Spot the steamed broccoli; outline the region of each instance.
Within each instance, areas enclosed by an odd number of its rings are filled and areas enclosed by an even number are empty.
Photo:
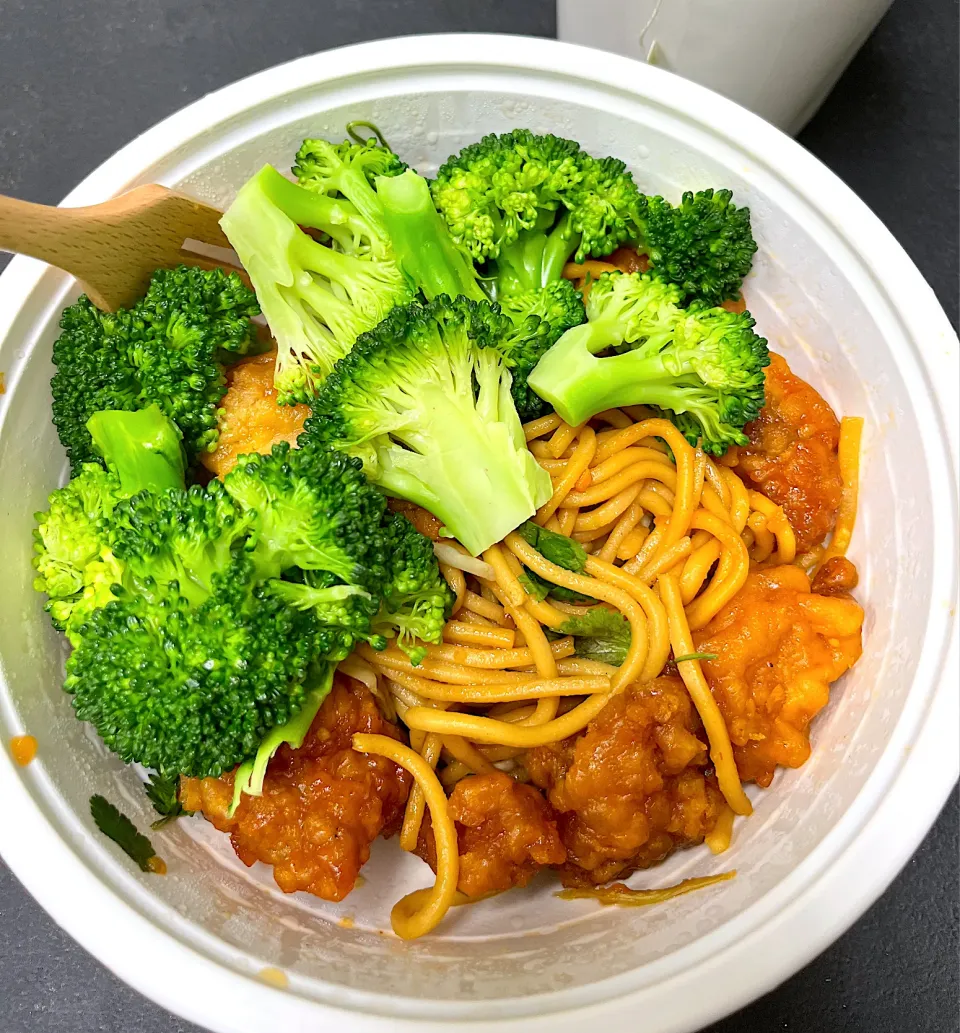
[[[140,581],[135,592],[117,586],[115,600],[93,612],[78,630],[78,641],[67,663],[66,691],[72,695],[77,717],[94,724],[107,746],[128,762],[134,761],[166,773],[202,777],[219,775],[253,754],[269,728],[285,723],[303,704],[306,672],[318,653],[319,628],[313,615],[294,609],[255,582],[253,561],[241,552],[225,570],[212,576],[211,593],[197,608],[170,587],[163,587],[148,577]]]
[[[465,148],[441,166],[432,185],[433,198],[455,241],[465,247],[477,263],[490,261],[494,296],[540,288],[559,278],[564,264],[575,255],[579,261],[590,255],[605,256],[630,239],[640,195],[624,163],[612,158],[594,159],[572,141],[519,129],[499,136],[492,134]]]
[[[361,459],[367,476],[386,491],[415,502],[434,514],[475,556],[533,514],[551,495],[550,479],[525,446],[521,425],[510,394],[511,375],[497,347],[514,329],[509,320],[490,304],[442,296],[424,306],[415,303],[395,310],[378,328],[362,337],[322,386],[299,443],[322,443]]]
[[[435,209],[427,181],[411,170],[400,175],[378,179],[376,185],[377,195],[381,203],[384,220],[400,264],[411,283],[421,290],[429,302],[441,295],[452,297],[462,296],[481,301],[487,300],[468,255],[453,241],[442,219]]]
[[[386,546],[378,530],[386,512],[386,499],[366,481],[359,461],[328,449],[293,449],[284,441],[267,454],[243,456],[224,479],[224,489],[252,521],[254,536],[253,556],[264,575],[274,577],[293,566],[309,571],[324,571],[374,593],[385,578]]]
[[[529,388],[528,376],[543,356],[567,330],[584,322],[585,312],[581,297],[570,281],[558,280],[539,290],[501,297],[500,308],[513,324],[513,329],[498,345],[512,373],[512,395],[521,420],[525,422],[543,415],[549,408],[539,396]]]
[[[305,139],[298,150],[292,171],[301,186],[321,194],[341,196],[348,199],[356,195],[355,182],[362,175],[370,186],[374,186],[377,177],[400,176],[408,167],[393,151],[372,138],[361,143],[348,139],[336,145],[321,139]]]
[[[442,295],[485,301],[487,296],[467,255],[455,244],[434,207],[427,182],[411,171],[392,178],[378,180],[377,193],[383,203],[386,223],[403,269],[429,301]],[[522,421],[542,415],[546,407],[542,400],[527,389],[526,377],[549,347],[570,327],[582,323],[585,317],[582,300],[570,282],[558,279],[546,285],[500,296],[500,307],[514,325],[514,330],[500,340],[498,345],[512,373],[512,394]]]
[[[116,472],[123,492],[129,496],[141,490],[159,491],[183,486],[185,476],[185,465],[182,444],[182,434],[174,422],[163,413],[157,403],[133,411],[113,410],[93,412],[86,425],[97,454],[102,457],[108,468]]]
[[[588,322],[565,333],[529,376],[529,385],[573,426],[603,410],[623,405],[650,405],[662,408],[694,445],[699,441],[706,452],[721,456],[730,445],[747,443],[742,426],[756,418],[764,401],[764,367],[770,363],[766,341],[753,332],[754,321],[748,313],[737,314],[699,304],[680,309],[681,290],[648,274],[605,274],[592,286],[587,303]],[[597,358],[597,353],[610,348],[623,349],[621,354]]]
[[[292,450],[286,442],[276,445],[270,455],[244,456],[226,477],[223,486],[249,518],[253,531],[251,555],[264,577],[288,576],[275,584],[272,591],[297,608],[312,610],[324,624],[340,626],[354,637],[382,648],[395,633],[402,648],[415,653],[414,638],[437,643],[451,600],[431,545],[406,519],[388,512],[384,496],[364,477],[361,461],[324,447],[312,447],[308,437],[304,447]]]
[[[308,686],[303,703],[298,713],[285,723],[271,729],[261,743],[254,757],[240,765],[234,776],[234,795],[227,814],[232,817],[240,803],[242,795],[261,796],[268,764],[282,744],[296,750],[302,746],[309,730],[322,704],[332,689],[335,664],[317,665],[308,678]]]
[[[218,481],[212,481],[208,487],[194,486],[169,490],[159,493],[144,491],[118,504],[105,528],[105,534],[115,557],[122,562],[129,584],[134,587],[149,580],[162,588],[173,586],[193,606],[201,605],[211,593],[214,576],[229,568],[238,548],[245,544],[252,523],[234,503]]]
[[[46,607],[55,625],[74,641],[77,626],[93,611],[113,599],[112,586],[121,580],[124,568],[114,553],[109,528],[116,510],[128,496],[142,490],[160,490],[172,484],[183,484],[183,461],[179,431],[155,404],[142,411],[107,411],[93,414],[87,424],[110,469],[106,470],[98,463],[83,464],[79,473],[64,487],[56,490],[49,496],[47,512],[36,513],[34,565],[38,574],[33,587],[49,596]]]
[[[661,278],[678,285],[688,298],[701,300],[715,305],[724,300],[739,298],[741,282],[750,270],[757,247],[752,235],[749,209],[733,206],[731,190],[706,190],[695,193],[685,192],[679,206],[673,207],[661,197],[641,197],[636,216],[639,247],[647,253],[653,272]]]
[[[280,403],[307,402],[338,359],[347,353],[358,335],[374,326],[396,305],[412,298],[412,292],[396,261],[383,224],[379,203],[361,168],[345,167],[322,182],[337,194],[319,194],[290,182],[268,164],[243,186],[220,223],[249,275],[278,347],[275,383]],[[330,240],[322,244],[300,227],[322,231]]]
[[[122,497],[119,478],[96,463],[82,465],[80,472],[65,487],[57,489],[49,496],[47,512],[37,512],[33,563],[38,575],[34,581],[34,589],[49,596],[45,607],[55,626],[72,637],[74,624],[83,622],[88,614],[113,599],[112,586],[121,579],[122,568],[113,555],[101,528],[102,519],[109,515]]]
[[[384,528],[388,555],[387,577],[381,588],[382,601],[372,627],[388,637],[396,636],[398,645],[407,653],[414,664],[418,664],[425,654],[424,648],[416,643],[440,643],[443,627],[453,602],[453,596],[440,571],[430,540],[418,532],[407,518],[399,514],[391,514]]]
[[[226,389],[222,366],[257,348],[257,329],[250,319],[259,312],[255,296],[234,273],[183,267],[155,272],[146,296],[129,309],[102,313],[84,296],[64,311],[60,320],[61,334],[52,348],[56,372],[51,382],[53,421],[75,473],[97,456],[86,424],[91,415],[100,410],[136,410],[155,402],[181,429],[189,462],[200,452],[214,450],[218,436],[217,407]]]

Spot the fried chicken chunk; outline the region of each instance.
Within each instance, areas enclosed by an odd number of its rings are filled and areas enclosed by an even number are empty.
[[[766,402],[758,418],[744,428],[751,442],[738,450],[735,471],[748,486],[757,490],[782,507],[796,535],[798,552],[803,552],[821,543],[835,525],[842,489],[838,450],[840,424],[833,410],[814,388],[794,374],[781,356],[771,353],[771,362],[766,371]]]
[[[855,663],[860,656],[863,610],[853,599],[813,594],[806,574],[796,566],[782,566],[751,572],[743,588],[711,622],[693,636],[697,651],[716,655],[716,659],[703,661],[703,671],[724,717],[733,744],[736,763],[742,779],[769,786],[777,766],[800,767],[811,754],[807,727],[814,716],[828,703],[830,685]]]
[[[566,857],[552,809],[538,791],[517,781],[504,772],[467,776],[457,783],[448,801],[448,807],[457,827],[460,868],[458,888],[468,896],[475,897],[526,885],[542,866],[562,864]],[[436,847],[429,816],[424,818],[418,841],[416,852],[436,870]]]
[[[294,445],[311,410],[305,405],[283,406],[277,404],[273,381],[276,350],[240,361],[226,370],[227,390],[220,404],[222,411],[218,421],[220,434],[215,452],[201,454],[202,464],[217,477],[222,477],[232,469],[240,455],[252,453],[268,453],[275,444],[284,441]]]
[[[199,811],[221,831],[229,832],[235,852],[247,867],[259,861],[273,866],[276,884],[285,892],[305,891],[328,900],[341,901],[350,891],[377,835],[388,836],[398,831],[411,780],[405,771],[385,758],[353,752],[350,739],[356,731],[401,738],[397,727],[383,719],[368,688],[337,674],[332,691],[320,709],[303,746],[297,751],[283,745],[269,764],[262,797],[244,796],[233,818],[226,817],[233,793],[233,774],[214,779],[181,779],[180,798],[186,809]]]
[[[561,876],[566,884],[603,883],[660,862],[675,849],[698,844],[715,825],[724,803],[713,776],[706,771],[709,761],[705,735],[685,687],[678,677],[662,676],[649,683],[631,686],[611,700],[581,734],[560,742],[535,748],[526,754],[524,764],[533,782],[545,790],[550,804],[559,813],[558,826],[568,857]]]

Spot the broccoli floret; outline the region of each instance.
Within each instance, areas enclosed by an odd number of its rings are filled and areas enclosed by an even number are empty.
[[[511,375],[497,346],[513,331],[511,322],[490,304],[442,296],[424,306],[415,303],[397,309],[375,330],[362,336],[321,387],[300,443],[316,441],[360,458],[367,476],[386,491],[421,505],[436,516],[475,556],[533,514],[551,495],[550,479],[526,447],[520,422],[510,394]]]
[[[421,643],[437,643],[441,641],[444,624],[452,606],[453,596],[442,575],[430,540],[418,532],[407,518],[399,514],[391,514],[384,529],[388,544],[388,577],[381,589],[382,603],[373,623],[374,629],[389,637],[396,636],[398,645],[406,652],[414,664],[419,664],[426,652]]]
[[[301,186],[322,194],[338,194],[347,198],[351,197],[349,180],[359,174],[363,175],[369,186],[373,186],[379,176],[391,177],[401,175],[408,167],[393,151],[379,143],[376,138],[372,137],[362,143],[346,140],[336,145],[321,139],[305,139],[297,153],[292,171]],[[341,189],[340,179],[347,179],[347,190]]]
[[[275,584],[273,590],[291,605],[312,610],[322,623],[337,626],[381,650],[395,633],[405,649],[412,637],[438,642],[449,597],[429,540],[417,532],[410,523],[387,512],[385,497],[364,477],[361,461],[317,444],[312,435],[304,436],[301,448],[291,450],[287,443],[277,444],[269,456],[244,456],[225,479],[225,488],[250,516],[254,533],[252,554],[259,569],[272,578],[295,567],[297,574]]]
[[[338,359],[348,352],[358,335],[378,324],[394,306],[412,298],[412,292],[396,260],[383,223],[380,205],[361,168],[338,164],[339,172],[315,180],[315,189],[326,185],[332,193],[320,194],[293,184],[268,164],[243,186],[220,223],[249,275],[278,348],[275,383],[280,403],[307,402]],[[320,243],[300,227],[323,231],[331,240]]]
[[[354,584],[347,584],[328,572],[295,570],[288,573],[283,580],[270,580],[271,592],[292,606],[312,613],[323,626],[338,629],[342,634],[343,649],[339,653],[329,649],[325,654],[331,659],[343,659],[357,641],[363,641],[380,650],[386,647],[386,637],[370,629],[372,620],[378,609],[380,597]]]
[[[450,158],[439,170],[432,186],[433,198],[455,241],[465,247],[477,263],[487,262],[491,292],[498,301],[505,295],[538,289],[560,278],[563,265],[572,257],[605,256],[636,235],[635,216],[641,197],[625,164],[613,158],[594,159],[572,141],[519,129],[499,136],[490,135]]]
[[[112,586],[121,581],[125,567],[114,553],[109,531],[117,509],[129,495],[146,489],[155,490],[183,484],[183,462],[179,431],[155,404],[142,411],[112,411],[95,413],[87,422],[110,470],[97,463],[84,464],[78,474],[65,487],[55,490],[49,498],[47,511],[36,514],[34,565],[38,573],[33,587],[49,596],[46,608],[56,626],[75,642],[77,628],[91,612],[113,599]]]
[[[454,242],[434,207],[426,181],[411,171],[394,178],[379,180],[377,186],[388,228],[402,266],[413,283],[421,289],[428,301],[443,295],[485,301],[487,296],[467,255]],[[515,330],[500,341],[500,348],[513,375],[512,392],[521,420],[529,420],[543,414],[546,408],[542,400],[527,389],[526,377],[542,356],[564,331],[584,321],[584,309],[578,293],[568,281],[558,279],[544,286],[500,296],[500,307],[514,325]]]
[[[235,273],[183,267],[155,272],[146,296],[131,308],[111,314],[98,311],[85,295],[65,310],[60,320],[61,333],[52,350],[56,373],[51,381],[53,421],[75,473],[97,456],[86,424],[92,414],[101,410],[135,410],[154,403],[181,428],[189,462],[217,445],[217,407],[226,389],[222,366],[257,347],[257,331],[250,318],[259,312],[256,299]]]
[[[121,580],[122,568],[110,550],[101,525],[122,497],[119,478],[99,465],[91,463],[83,466],[78,474],[64,487],[56,490],[49,496],[47,512],[36,513],[37,526],[34,532],[34,566],[37,572],[33,588],[48,595],[45,607],[56,627],[72,636],[74,626],[84,621],[89,613],[113,599],[112,586]]]
[[[769,360],[766,340],[753,333],[754,321],[748,313],[737,314],[700,304],[680,309],[680,289],[648,274],[606,273],[592,287],[586,303],[588,322],[568,331],[544,357],[527,379],[530,387],[553,406],[565,421],[575,426],[604,409],[625,405],[659,406],[678,425],[692,445],[700,442],[706,452],[720,456],[732,445],[748,442],[742,428],[757,416],[764,401],[765,368]],[[598,358],[597,353],[609,348],[623,349],[622,353]]]
[[[185,464],[180,430],[156,403],[142,409],[129,411],[119,410],[100,411],[93,413],[87,423],[87,429],[96,450],[109,468],[117,473],[123,493],[129,496],[141,490],[160,491],[184,486]]]
[[[512,372],[512,395],[521,420],[525,422],[543,415],[550,407],[528,386],[528,376],[543,356],[567,330],[584,322],[585,316],[584,306],[580,295],[568,280],[557,280],[542,289],[501,297],[500,307],[514,325],[514,329],[499,345]]]
[[[360,461],[327,448],[291,449],[287,442],[278,443],[268,455],[243,455],[224,480],[225,490],[252,521],[254,537],[253,557],[264,576],[273,577],[294,566],[306,571],[325,571],[372,594],[377,592],[386,577],[387,547],[380,529],[386,510],[386,499],[365,478]]]
[[[254,581],[252,560],[241,553],[227,570],[213,576],[212,594],[196,609],[184,598],[146,578],[134,592],[118,587],[116,600],[93,612],[79,630],[79,640],[67,663],[65,690],[71,694],[77,717],[93,724],[107,745],[126,762],[137,762],[169,775],[216,776],[254,754],[268,729],[285,723],[303,704],[306,672],[318,654],[319,630],[313,615],[291,607]]]
[[[106,535],[114,554],[123,564],[134,586],[150,580],[162,587],[177,586],[177,590],[192,606],[198,606],[210,596],[215,576],[231,566],[236,548],[246,540],[252,522],[233,501],[218,481],[212,481],[208,487],[195,486],[168,490],[160,493],[145,491],[117,504],[106,527]]]
[[[300,748],[322,704],[332,689],[335,664],[317,665],[307,680],[313,686],[307,688],[303,704],[298,713],[283,725],[273,728],[262,741],[254,758],[241,764],[234,776],[234,794],[227,816],[232,817],[240,803],[242,795],[261,796],[268,764],[282,744],[295,750]]]
[[[732,191],[707,189],[696,193],[684,192],[679,206],[673,207],[661,197],[642,197],[637,209],[637,221],[640,245],[646,252],[655,273],[662,278],[678,285],[686,296],[716,305],[724,300],[739,298],[742,280],[749,273],[757,246],[752,235],[749,209],[732,204]]]

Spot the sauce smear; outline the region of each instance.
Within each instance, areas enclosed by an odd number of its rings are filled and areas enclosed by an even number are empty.
[[[16,763],[21,766],[27,766],[37,756],[38,744],[36,738],[30,735],[13,736],[10,741],[10,751]]]

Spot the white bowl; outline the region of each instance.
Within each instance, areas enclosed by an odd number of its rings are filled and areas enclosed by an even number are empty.
[[[197,818],[154,837],[171,870],[165,878],[140,874],[91,827],[87,799],[98,790],[121,802],[143,827],[151,815],[134,773],[109,757],[60,692],[62,649],[30,585],[31,519],[65,470],[49,414],[50,348],[60,310],[77,292],[68,276],[17,258],[0,279],[0,361],[8,391],[0,400],[0,526],[6,585],[0,597],[0,735],[32,732],[40,741],[39,759],[20,770],[0,751],[0,851],[17,875],[60,924],[126,981],[161,1004],[220,1033],[318,1030],[326,1021],[344,1031],[451,1029],[472,1023],[502,1031],[634,1030],[640,1013],[646,1033],[690,1030],[737,1007],[789,976],[843,931],[888,885],[933,821],[958,772],[955,600],[958,343],[932,292],[890,234],[844,185],[792,141],[748,112],[694,84],[625,59],[550,41],[491,36],[439,36],[378,42],[305,58],[245,80],[193,104],[124,148],[68,196],[71,205],[95,202],[140,183],[160,180],[222,205],[265,160],[284,168],[304,134],[337,136],[349,118],[373,118],[404,157],[426,169],[481,134],[520,125],[572,136],[594,152],[618,154],[631,164],[643,189],[675,195],[685,187],[730,186],[752,208],[760,252],[746,294],[763,332],[842,412],[866,416],[861,516],[852,550],[863,574],[860,596],[867,610],[865,655],[815,724],[813,758],[755,796],[756,814],[738,825],[733,849],[717,859],[703,849],[686,852],[636,881],[663,886],[684,875],[738,869],[737,879],[653,909],[621,910],[555,900],[550,881],[450,915],[438,934],[408,945],[387,934],[389,905],[406,887],[430,882],[427,868],[389,843],[379,843],[362,887],[339,906],[280,894],[260,865],[248,873],[233,856],[225,838]],[[265,966],[284,970],[290,986],[277,990],[261,977]]]

